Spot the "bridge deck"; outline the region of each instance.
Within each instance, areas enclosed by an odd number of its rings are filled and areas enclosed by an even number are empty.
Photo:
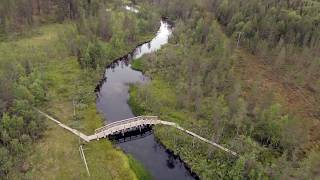
[[[110,123],[102,127],[95,130],[95,134],[99,133],[106,130],[119,126],[121,126],[125,124],[129,124],[134,123],[141,121],[154,120],[158,120],[158,117],[156,116],[137,116],[137,117],[126,119],[119,121],[115,121],[117,122]]]
[[[99,140],[99,139],[108,137],[108,136],[113,134],[120,133],[134,129],[140,128],[147,125],[155,125],[160,124],[170,126],[180,130],[188,134],[201,140],[202,141],[212,145],[224,151],[232,154],[233,155],[237,156],[237,153],[226,148],[218,144],[208,140],[198,135],[179,126],[178,124],[171,122],[159,120],[157,116],[140,116],[123,120],[108,124],[102,127],[95,130],[95,134],[88,136],[78,131],[63,124],[59,121],[43,112],[37,109],[35,110],[39,112],[39,113],[43,115],[49,119],[53,121],[63,128],[69,131],[78,136],[85,141],[88,142],[95,140]]]

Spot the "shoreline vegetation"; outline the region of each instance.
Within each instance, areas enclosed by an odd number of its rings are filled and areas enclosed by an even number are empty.
[[[138,59],[136,59],[131,62],[131,68],[134,70],[143,72],[143,68],[142,59],[140,58]]]
[[[138,180],[149,180],[153,179],[151,174],[147,171],[141,163],[132,156],[133,155],[128,154],[127,156],[128,156],[130,168],[134,171],[136,175]]]

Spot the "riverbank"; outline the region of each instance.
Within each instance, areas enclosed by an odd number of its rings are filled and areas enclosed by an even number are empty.
[[[106,70],[105,77],[106,81],[103,81],[99,86],[97,93],[98,97],[97,104],[99,111],[103,113],[105,119],[110,120],[108,123],[134,117],[131,109],[127,102],[129,95],[128,93],[130,84],[148,83],[148,78],[142,75],[142,73],[132,69],[131,62],[133,63],[142,56],[146,54],[151,53],[159,49],[168,42],[168,39],[171,34],[171,25],[162,19],[161,21],[159,30],[155,37],[150,41],[137,47],[130,53],[114,61]],[[141,162],[155,179],[172,179],[173,177],[177,179],[193,179],[195,178],[181,160],[177,158],[160,144],[156,140],[152,134],[146,137],[142,134],[144,138],[140,138],[120,144],[119,145],[126,153],[130,154]]]

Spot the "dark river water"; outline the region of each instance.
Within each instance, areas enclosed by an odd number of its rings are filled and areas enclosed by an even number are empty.
[[[108,123],[134,117],[131,109],[127,102],[129,98],[129,85],[133,83],[147,83],[149,79],[142,74],[141,72],[133,70],[131,67],[130,61],[139,58],[144,55],[155,51],[161,48],[161,46],[167,43],[168,39],[172,32],[171,27],[166,21],[161,20],[161,25],[156,35],[153,40],[137,47],[133,52],[128,54],[117,60],[106,69],[105,76],[105,81],[101,84],[98,92],[97,107],[107,121],[104,123]],[[118,144],[126,153],[130,154],[144,165],[145,168],[150,172],[154,179],[165,180],[184,180],[195,179],[181,160],[168,151],[160,144],[156,140],[152,132],[152,131],[140,137],[129,140]]]

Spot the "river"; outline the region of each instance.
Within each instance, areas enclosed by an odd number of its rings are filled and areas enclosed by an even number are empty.
[[[172,28],[165,20],[161,20],[161,25],[155,37],[151,41],[139,46],[132,52],[118,59],[108,67],[105,72],[105,81],[101,84],[98,93],[97,91],[98,98],[96,103],[99,110],[107,121],[106,124],[128,118],[135,117],[128,103],[129,95],[129,85],[135,83],[146,83],[150,80],[140,72],[132,69],[130,62],[144,55],[155,51],[161,48],[161,46],[167,43],[172,32]],[[129,140],[118,144],[123,151],[131,155],[143,164],[145,168],[149,171],[154,179],[161,180],[185,180],[198,179],[195,175],[191,173],[179,157],[175,156],[166,149],[166,148],[156,141],[152,131],[144,133],[140,138],[127,138],[122,140]]]

